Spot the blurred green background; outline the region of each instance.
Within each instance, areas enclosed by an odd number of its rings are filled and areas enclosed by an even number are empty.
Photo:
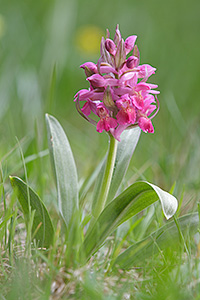
[[[128,176],[132,180],[145,178],[165,189],[169,190],[173,183],[177,182],[176,192],[178,197],[185,186],[185,200],[195,199],[199,195],[200,175],[200,102],[199,98],[200,64],[199,60],[200,46],[200,0],[189,1],[175,0],[162,1],[158,0],[143,0],[139,1],[129,0],[120,1],[114,0],[91,1],[87,0],[44,0],[40,1],[22,0],[0,0],[0,154],[2,158],[16,145],[16,137],[20,140],[25,157],[39,152],[47,148],[44,113],[51,113],[60,121],[68,135],[78,167],[79,178],[86,176],[106,152],[108,140],[106,134],[98,134],[94,127],[81,118],[76,111],[73,99],[75,93],[82,88],[88,88],[84,73],[78,66],[87,61],[97,62],[99,55],[99,46],[101,37],[109,29],[113,38],[117,23],[124,38],[135,33],[138,37],[137,42],[141,56],[141,63],[147,63],[157,68],[157,73],[150,78],[149,82],[157,83],[161,92],[159,96],[160,106],[160,111],[154,120],[155,134],[142,134],[139,144],[136,150],[129,169]],[[40,163],[27,164],[28,176],[37,183],[37,176],[44,174],[43,185],[49,183],[49,158],[45,157]],[[16,167],[21,159],[19,155],[10,155],[3,162],[6,169],[6,174],[20,175],[20,168]]]

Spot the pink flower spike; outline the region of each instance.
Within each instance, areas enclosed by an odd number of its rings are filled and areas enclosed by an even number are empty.
[[[138,122],[139,127],[144,131],[142,132],[148,133],[146,132],[150,133],[154,133],[154,128],[152,124],[151,120],[146,117],[140,117],[138,121]]]
[[[135,35],[131,35],[133,36],[129,36],[125,41],[125,45],[126,55],[134,48],[135,42],[137,38],[137,36]]]
[[[114,39],[111,39],[108,29],[106,38],[102,37],[100,48],[100,57],[96,64],[92,62],[86,62],[80,66],[85,71],[86,79],[89,83],[89,89],[81,89],[75,96],[75,102],[77,110],[82,117],[95,126],[98,132],[106,131],[113,135],[113,137],[120,141],[120,135],[126,129],[128,130],[136,126],[140,127],[143,131],[153,133],[154,128],[151,122],[153,117],[156,115],[159,109],[159,103],[155,95],[159,93],[156,84],[147,83],[148,78],[155,73],[156,69],[148,64],[139,65],[140,61],[140,54],[136,43],[137,35],[128,36],[124,42],[119,29],[119,25],[116,26]],[[91,119],[90,114],[95,116],[95,120]]]

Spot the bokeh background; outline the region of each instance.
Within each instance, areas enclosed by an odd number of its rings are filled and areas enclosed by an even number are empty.
[[[115,27],[119,24],[123,38],[133,34],[138,36],[137,42],[141,57],[141,63],[147,63],[157,68],[157,73],[150,78],[149,82],[157,83],[161,92],[159,96],[160,106],[160,111],[154,120],[155,134],[142,134],[141,138],[130,165],[127,177],[131,181],[144,178],[168,190],[176,182],[176,193],[179,198],[184,189],[185,201],[197,200],[199,196],[200,174],[200,83],[200,16],[200,0],[170,0],[166,1],[154,0],[125,0],[121,1],[115,0],[44,0],[40,1],[26,0],[0,0],[0,155],[4,164],[4,173],[23,176],[23,170],[20,166],[20,154],[8,154],[16,144],[16,137],[20,142],[25,158],[34,155],[47,148],[46,132],[44,116],[46,112],[54,115],[60,122],[64,128],[69,138],[78,168],[79,178],[86,176],[94,168],[104,155],[107,149],[108,139],[106,135],[97,133],[94,127],[81,118],[76,111],[73,99],[74,95],[80,88],[89,88],[83,70],[78,66],[87,61],[97,62],[99,55],[99,48],[101,36],[106,34],[106,28],[110,29],[111,37],[114,37]],[[28,176],[37,186],[37,176],[43,176],[43,186],[49,184],[49,156],[44,156],[38,164],[34,161],[27,163]]]

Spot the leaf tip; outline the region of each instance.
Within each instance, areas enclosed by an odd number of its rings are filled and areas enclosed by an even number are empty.
[[[45,113],[45,119],[48,120],[49,116],[49,114],[47,113]]]
[[[10,175],[9,178],[12,185],[14,184],[14,177]]]

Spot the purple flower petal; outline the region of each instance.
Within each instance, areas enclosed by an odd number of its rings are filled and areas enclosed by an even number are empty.
[[[133,36],[129,36],[125,41],[125,47],[126,55],[134,48],[135,42],[137,38],[137,36],[135,35],[131,35]]]

